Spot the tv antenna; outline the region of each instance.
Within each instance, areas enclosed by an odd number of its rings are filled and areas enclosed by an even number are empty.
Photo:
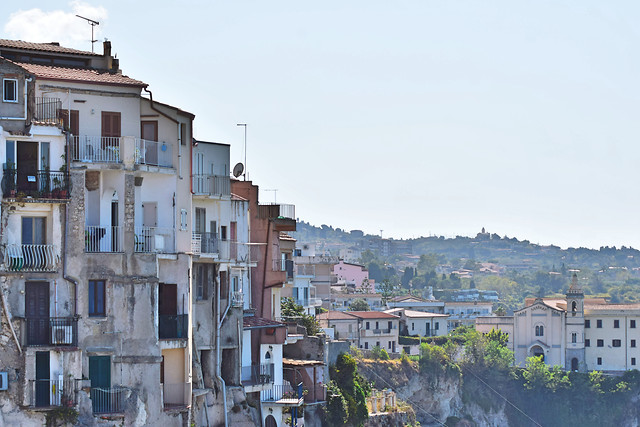
[[[247,157],[247,124],[245,123],[238,123],[237,126],[240,127],[244,127],[244,169],[243,178],[246,182],[246,177]]]
[[[242,163],[238,163],[234,166],[233,171],[233,175],[236,179],[237,178],[244,173],[244,167]]]
[[[98,23],[100,22],[78,15],[75,16],[85,20],[86,20],[89,25],[91,25],[91,41],[92,53],[94,53],[94,43],[98,40],[94,39],[94,27],[100,24]]]
[[[269,191],[274,192],[274,204],[277,204],[277,193],[278,189],[265,189],[262,191]]]

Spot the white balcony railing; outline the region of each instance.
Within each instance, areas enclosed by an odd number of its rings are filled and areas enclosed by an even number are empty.
[[[112,137],[90,136],[83,135],[81,136],[72,136],[70,140],[72,161],[81,162],[94,162],[117,163],[121,162],[121,137]]]
[[[104,252],[108,253],[115,252],[122,252],[122,231],[120,226],[85,226],[85,252]]]
[[[142,253],[175,253],[175,228],[149,227],[135,227],[135,252]]]
[[[37,272],[56,271],[60,259],[55,245],[48,245],[10,244],[5,247],[3,252],[4,271],[30,271]]]
[[[192,176],[192,186],[194,194],[205,195],[216,195],[220,196],[224,195],[226,196],[230,195],[230,177],[221,175],[196,174]]]
[[[244,303],[244,296],[243,292],[239,291],[237,291],[232,293],[232,305],[235,307],[243,307]]]
[[[135,145],[135,164],[144,164],[165,167],[172,167],[172,147],[164,142],[160,143],[155,141],[152,141],[136,138]]]

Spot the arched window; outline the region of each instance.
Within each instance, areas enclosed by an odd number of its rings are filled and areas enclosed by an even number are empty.
[[[577,303],[576,301],[572,301],[571,306],[572,307],[572,311],[573,315],[575,315],[577,311]]]
[[[265,355],[265,359],[268,360],[272,359],[271,358],[271,352],[267,351]]]
[[[535,336],[542,337],[540,336],[544,336],[544,326],[542,325],[536,325],[535,328]]]
[[[577,343],[577,333],[573,332],[571,335],[571,342],[573,343]]]
[[[268,415],[265,420],[265,427],[276,427],[277,425],[277,423],[273,415]]]

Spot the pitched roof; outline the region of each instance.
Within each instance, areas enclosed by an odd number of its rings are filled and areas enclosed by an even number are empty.
[[[243,317],[243,329],[250,329],[273,328],[282,327],[287,327],[284,323],[260,317],[252,316]]]
[[[75,68],[35,64],[29,63],[13,62],[17,65],[21,67],[31,74],[43,79],[92,83],[99,84],[138,87],[145,87],[148,85],[143,82],[118,73],[111,73],[107,71],[97,70],[82,68]]]
[[[412,310],[404,310],[405,317],[422,318],[444,317],[449,317],[449,315],[445,314],[433,313],[420,311]]]
[[[347,313],[362,319],[383,319],[381,318],[390,319],[398,319],[398,316],[383,312],[373,311],[349,311],[345,313]]]
[[[102,56],[101,54],[69,48],[61,46],[57,43],[40,43],[28,42],[20,40],[16,40],[0,39],[0,47],[38,51],[78,55],[89,56]]]
[[[282,362],[283,366],[292,367],[304,367],[323,366],[325,362],[316,360],[295,359],[285,358],[283,357]]]
[[[336,311],[329,311],[316,315],[317,320],[355,320],[357,317],[346,312]]]

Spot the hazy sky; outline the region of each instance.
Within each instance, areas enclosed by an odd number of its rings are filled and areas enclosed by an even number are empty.
[[[243,131],[235,123],[248,123],[248,173],[262,189],[277,189],[277,202],[296,204],[297,217],[317,225],[324,224],[400,238],[424,235],[474,235],[484,226],[488,231],[545,244],[594,247],[609,245],[640,247],[640,143],[640,55],[640,3],[633,1],[604,2],[600,0],[552,1],[301,1],[131,1],[77,2],[24,0],[1,5],[0,37],[40,42],[59,41],[68,46],[89,50],[90,26],[73,15],[77,13],[100,21],[98,40],[110,39],[124,73],[148,83],[156,99],[195,113],[195,138],[232,144],[232,163],[242,160]],[[261,202],[273,202],[274,191],[261,192]]]

